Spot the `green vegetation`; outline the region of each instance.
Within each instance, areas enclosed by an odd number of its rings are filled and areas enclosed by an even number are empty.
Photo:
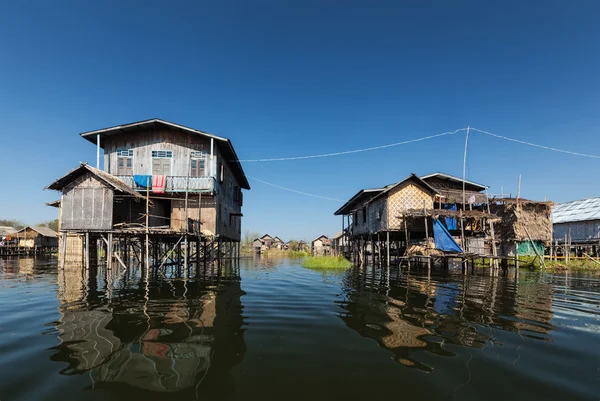
[[[288,256],[292,258],[300,258],[309,256],[311,255],[307,252],[303,251],[299,251],[289,250],[287,256]]]
[[[316,256],[314,257],[307,257],[303,262],[303,266],[307,268],[316,269],[346,269],[352,266],[351,262],[343,257],[339,256]]]

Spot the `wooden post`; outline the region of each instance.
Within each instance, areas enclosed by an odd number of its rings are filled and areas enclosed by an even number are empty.
[[[519,266],[518,247],[518,245],[517,241],[514,241],[515,253],[515,265],[516,273],[518,276]]]
[[[404,256],[407,256],[408,249],[409,243],[409,236],[408,232],[407,221],[405,213],[405,211],[403,208],[403,215],[402,213],[403,218],[403,222],[405,234],[405,251]]]
[[[90,239],[89,232],[86,232],[85,237],[85,269],[88,270],[90,269]]]
[[[110,231],[107,235],[107,248],[106,255],[107,265],[107,269],[110,270],[112,269],[113,249],[113,235]]]
[[[146,185],[147,183],[146,190],[146,216],[145,223],[146,227],[145,234],[145,253],[146,259],[145,257],[146,268],[149,268],[149,187],[151,183],[150,184],[147,179]]]
[[[67,234],[64,232],[62,232],[61,235],[62,246],[61,253],[61,266],[63,270],[65,266],[66,253],[67,237]]]
[[[387,251],[386,258],[386,263],[387,267],[390,267],[390,234],[388,230],[386,233],[386,253]]]
[[[426,206],[426,202],[425,200],[423,201],[424,213],[425,235],[426,237],[425,255],[427,258],[428,273],[430,273],[431,269],[431,259],[429,256],[429,239],[428,226],[427,211]]]
[[[372,265],[374,268],[375,264],[375,250],[374,241],[374,237],[372,234],[370,237],[371,247]]]
[[[461,210],[459,211],[459,215],[461,223],[461,246],[463,250],[463,252],[466,252],[467,250],[465,236],[464,227],[464,223],[463,212],[462,208],[464,208],[464,204],[463,203]]]

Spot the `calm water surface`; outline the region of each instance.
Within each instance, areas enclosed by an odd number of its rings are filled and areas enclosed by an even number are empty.
[[[418,271],[357,268],[341,272],[305,270],[297,260],[242,260],[240,266],[223,268],[221,272],[203,271],[185,278],[183,273],[169,269],[146,278],[138,271],[103,273],[89,279],[79,268],[57,273],[55,260],[0,260],[0,400],[68,400],[319,399],[536,400],[600,400],[600,279],[594,276],[525,274],[515,277],[461,276],[460,271],[428,276]]]

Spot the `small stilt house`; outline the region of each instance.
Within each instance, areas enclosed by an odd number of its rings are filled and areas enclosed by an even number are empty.
[[[328,255],[331,253],[331,241],[326,235],[322,235],[317,238],[311,242],[311,246],[313,255],[317,256]]]
[[[53,230],[47,227],[32,227],[28,226],[11,235],[11,237],[17,240],[18,246],[29,248],[39,248],[43,249],[45,248],[50,249],[58,247],[58,234]]]
[[[499,217],[499,221],[495,226],[497,237],[498,254],[506,256],[531,256],[544,255],[546,248],[552,244],[552,222],[551,218],[553,202],[541,201],[535,201],[519,198],[498,198],[490,200],[490,211]]]

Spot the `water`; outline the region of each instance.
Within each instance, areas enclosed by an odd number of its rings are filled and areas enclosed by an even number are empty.
[[[200,276],[184,279],[183,273],[168,269],[145,280],[139,271],[101,273],[94,279],[85,279],[82,270],[71,269],[58,274],[55,260],[0,260],[0,400],[64,400],[323,399],[542,400],[600,400],[600,278],[589,276],[522,273],[519,277],[462,276],[459,271],[428,277],[421,272],[365,268],[340,272],[307,270],[294,260],[242,260],[240,267],[202,272]]]

